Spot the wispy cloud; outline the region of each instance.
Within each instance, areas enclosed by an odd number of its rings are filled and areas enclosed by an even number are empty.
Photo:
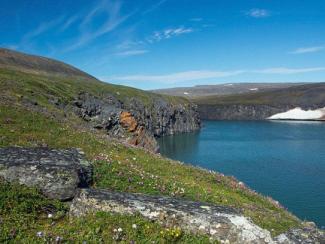
[[[148,50],[142,49],[142,50],[140,49],[138,50],[128,50],[115,53],[116,56],[124,57],[133,56],[141,55],[149,52]]]
[[[315,46],[311,47],[305,47],[299,48],[289,53],[294,54],[300,54],[309,53],[313,53],[325,50],[325,46]]]
[[[149,13],[152,12],[157,9],[168,0],[160,0],[160,1],[150,7],[142,13],[144,15]]]
[[[170,38],[193,32],[194,32],[194,29],[190,28],[180,27],[176,28],[171,28],[160,31],[155,31],[151,36],[147,38],[147,40],[149,43],[158,42],[165,39],[170,39]]]
[[[197,80],[201,79],[218,78],[232,76],[242,73],[243,72],[239,70],[237,71],[230,71],[228,72],[220,71],[194,70],[196,71],[189,71],[169,74],[161,75],[135,75],[125,76],[113,77],[111,78],[112,80],[127,81],[152,82],[157,82],[168,83],[168,84],[172,83],[176,83],[186,81]]]
[[[13,50],[17,50],[18,49],[18,45],[12,44],[2,43],[1,42],[0,47],[5,48],[12,49]]]
[[[70,17],[64,22],[65,23],[61,26],[60,31],[62,31],[62,32],[66,30],[80,18],[80,16],[78,15],[74,15]]]
[[[265,18],[270,16],[271,14],[268,10],[264,9],[263,9],[253,8],[255,9],[251,9],[245,13],[247,14],[245,15],[255,18]]]
[[[159,75],[146,75],[142,74],[138,75],[114,76],[109,78],[108,80],[118,81],[137,82],[157,82],[167,84],[174,84],[187,81],[208,79],[228,77],[243,74],[263,74],[286,75],[315,72],[325,71],[325,67],[299,68],[291,68],[281,67],[279,68],[273,68],[250,70],[234,70],[222,71],[200,70],[195,70],[175,73]]]
[[[28,44],[32,39],[37,37],[46,32],[57,26],[63,22],[64,18],[63,16],[62,16],[58,18],[47,22],[43,22],[34,29],[25,34],[22,38],[20,45],[21,46]]]
[[[204,19],[202,18],[191,18],[190,21],[195,22],[200,22]]]
[[[282,67],[279,67],[275,68],[270,68],[266,69],[256,70],[252,71],[255,73],[268,74],[292,74],[307,73],[314,72],[325,71],[325,67],[321,67],[303,68],[290,68]]]
[[[121,10],[122,6],[122,2],[118,0],[113,1],[109,1],[103,0],[97,5],[92,9],[89,12],[84,18],[79,28],[81,33],[79,37],[75,43],[65,51],[70,51],[81,47],[84,45],[89,43],[95,39],[108,33],[111,32],[128,19],[128,18],[135,13],[130,13],[126,15],[123,15]],[[92,24],[93,19],[100,15],[106,16],[105,21],[98,26],[94,28]]]

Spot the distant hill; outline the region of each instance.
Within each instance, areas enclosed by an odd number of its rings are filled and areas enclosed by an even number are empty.
[[[64,76],[76,76],[80,77],[93,79],[94,77],[72,66],[59,61],[44,57],[26,54],[19,52],[3,48],[0,48],[0,68],[4,68],[13,69],[30,73],[37,74],[53,75]]]
[[[153,90],[154,93],[185,97],[192,98],[207,96],[218,95],[240,94],[245,93],[254,93],[262,91],[267,91],[275,89],[279,89],[286,88],[298,85],[302,85],[304,83],[224,83],[226,84],[206,85],[200,85],[192,87],[183,87],[164,89]]]
[[[247,104],[254,105],[258,104],[269,105],[286,105],[299,106],[308,108],[313,107],[317,107],[325,105],[325,82],[323,83],[316,83],[300,85],[297,85],[280,89],[278,88],[267,91],[263,91],[251,93],[237,94],[232,95],[216,96],[211,96],[199,97],[192,99],[198,104]]]
[[[268,118],[272,115],[290,110],[296,107],[300,107],[305,110],[310,109],[316,109],[325,107],[325,83],[315,83],[311,84],[307,84],[280,89],[251,93],[226,95],[220,96],[221,95],[198,97],[192,99],[198,106],[200,115],[202,119],[223,120],[231,120],[235,119],[240,120],[256,120]]]

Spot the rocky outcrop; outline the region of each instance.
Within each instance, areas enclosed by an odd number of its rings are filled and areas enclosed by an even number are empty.
[[[304,222],[301,228],[292,229],[285,233],[281,234],[275,238],[275,242],[277,243],[286,244],[321,244],[325,243],[325,233],[324,231],[320,231],[313,222]]]
[[[9,182],[15,182],[32,187],[36,187],[45,195],[50,198],[65,200],[72,199],[74,196],[78,187],[86,187],[91,183],[92,175],[92,167],[90,163],[84,159],[82,152],[75,149],[59,150],[44,148],[27,148],[12,147],[8,148],[0,148],[0,177]]]
[[[186,103],[188,102],[173,104],[159,97],[157,97],[149,104],[143,104],[139,99],[133,98],[129,99],[123,106],[132,113],[144,126],[147,130],[154,134],[155,137],[159,137],[159,136],[190,132],[200,129],[200,120],[199,115],[197,111],[197,106],[192,103]]]
[[[190,103],[182,103],[175,105],[160,98],[154,98],[150,103],[145,104],[138,99],[134,98],[129,99],[124,103],[120,101],[113,96],[108,94],[101,98],[85,93],[81,93],[78,98],[74,101],[74,112],[85,120],[91,123],[94,128],[99,129],[104,129],[110,135],[114,137],[136,146],[140,146],[152,151],[158,151],[158,145],[154,138],[164,135],[194,131],[200,129],[200,120],[196,110],[196,106]]]
[[[113,192],[106,190],[88,188],[92,178],[92,168],[90,163],[84,160],[82,152],[76,149],[58,150],[43,148],[28,148],[10,147],[8,148],[0,148],[0,177],[9,182],[15,182],[39,189],[46,197],[62,200],[73,200],[70,206],[70,215],[77,217],[100,211],[121,214],[133,215],[138,214],[150,220],[155,221],[168,228],[176,227],[190,233],[207,235],[213,240],[217,240],[223,243],[278,243],[285,244],[308,243],[325,243],[325,234],[317,228],[315,224],[310,222],[303,223],[301,228],[292,229],[274,238],[271,237],[270,232],[256,225],[242,214],[240,210],[229,207],[213,205],[208,203],[196,202],[164,196],[156,196],[137,194]]]
[[[211,205],[203,203],[187,201],[163,196],[152,196],[139,194],[121,193],[111,192],[106,190],[90,189],[82,189],[78,195],[74,199],[70,209],[71,216],[81,216],[90,213],[100,211],[124,214],[140,214],[144,217],[158,222],[165,226],[172,227],[179,227],[182,229],[195,234],[205,234],[216,240],[226,243],[271,243],[272,239],[269,232],[260,228],[244,217],[235,209],[226,207]]]
[[[275,114],[284,112],[290,110],[295,106],[289,105],[278,106],[266,105],[243,105],[239,104],[221,105],[204,105],[202,104],[198,106],[199,115],[201,119],[212,120],[263,120]]]
[[[120,122],[122,126],[122,127],[126,128],[129,132],[133,132],[137,129],[138,125],[138,124],[136,120],[131,114],[132,113],[128,112],[123,111],[120,115]]]

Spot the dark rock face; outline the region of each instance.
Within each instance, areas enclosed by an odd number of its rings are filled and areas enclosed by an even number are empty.
[[[293,243],[294,244],[301,244],[299,243],[308,244],[321,244],[325,243],[325,235],[324,231],[319,230],[313,222],[304,222],[302,228],[289,230],[289,231],[276,237],[275,240],[278,243],[289,244]]]
[[[133,145],[140,146],[152,151],[158,151],[158,145],[154,138],[164,135],[194,131],[200,129],[200,119],[195,105],[191,104],[182,104],[174,105],[160,98],[156,98],[148,106],[138,99],[132,98],[123,103],[112,96],[108,94],[102,99],[86,93],[81,93],[74,103],[76,113],[85,120],[91,122],[92,126],[97,129],[105,129],[108,134],[116,138],[121,139]]]
[[[70,209],[71,216],[80,216],[93,212],[102,211],[123,214],[140,214],[144,217],[158,222],[169,227],[179,227],[182,229],[195,234],[206,234],[215,240],[224,241],[221,243],[272,243],[272,239],[269,232],[257,226],[233,208],[211,205],[203,203],[187,201],[163,196],[152,196],[139,194],[121,193],[111,192],[106,190],[90,189],[82,189],[78,195],[74,199]]]
[[[155,99],[150,106],[145,106],[142,102],[135,98],[131,98],[125,105],[125,108],[131,111],[135,116],[145,127],[148,130],[152,133],[157,137],[165,135],[169,135],[178,133],[182,133],[194,131],[200,129],[200,120],[199,115],[197,111],[197,106],[193,104],[180,104],[174,105],[160,98]]]
[[[279,106],[265,105],[234,105],[199,105],[198,109],[201,119],[212,120],[263,120],[275,114],[288,111],[296,106],[288,105]]]
[[[63,150],[56,150],[45,148],[24,148],[13,147],[9,148],[0,148],[0,176],[7,181],[11,182],[15,181],[28,186],[40,189],[43,194],[50,198],[65,200],[72,199],[74,196],[78,187],[86,187],[91,183],[92,175],[92,167],[90,163],[83,158],[83,153],[75,149]]]

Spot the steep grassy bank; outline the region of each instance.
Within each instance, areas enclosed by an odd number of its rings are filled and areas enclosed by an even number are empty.
[[[74,147],[81,148],[85,151],[87,158],[94,162],[95,170],[94,187],[105,188],[118,191],[137,192],[152,194],[158,194],[181,197],[194,200],[219,204],[227,206],[232,206],[243,210],[245,216],[251,217],[256,224],[271,231],[275,235],[299,224],[299,220],[270,200],[244,187],[231,177],[227,177],[220,174],[203,170],[166,159],[138,148],[127,147],[115,141],[107,140],[106,136],[100,133],[93,133],[78,127],[79,120],[72,120],[67,123],[60,123],[37,112],[28,112],[20,106],[1,106],[0,120],[1,124],[0,131],[1,138],[0,146],[26,146],[47,145],[53,148],[67,148]]]

